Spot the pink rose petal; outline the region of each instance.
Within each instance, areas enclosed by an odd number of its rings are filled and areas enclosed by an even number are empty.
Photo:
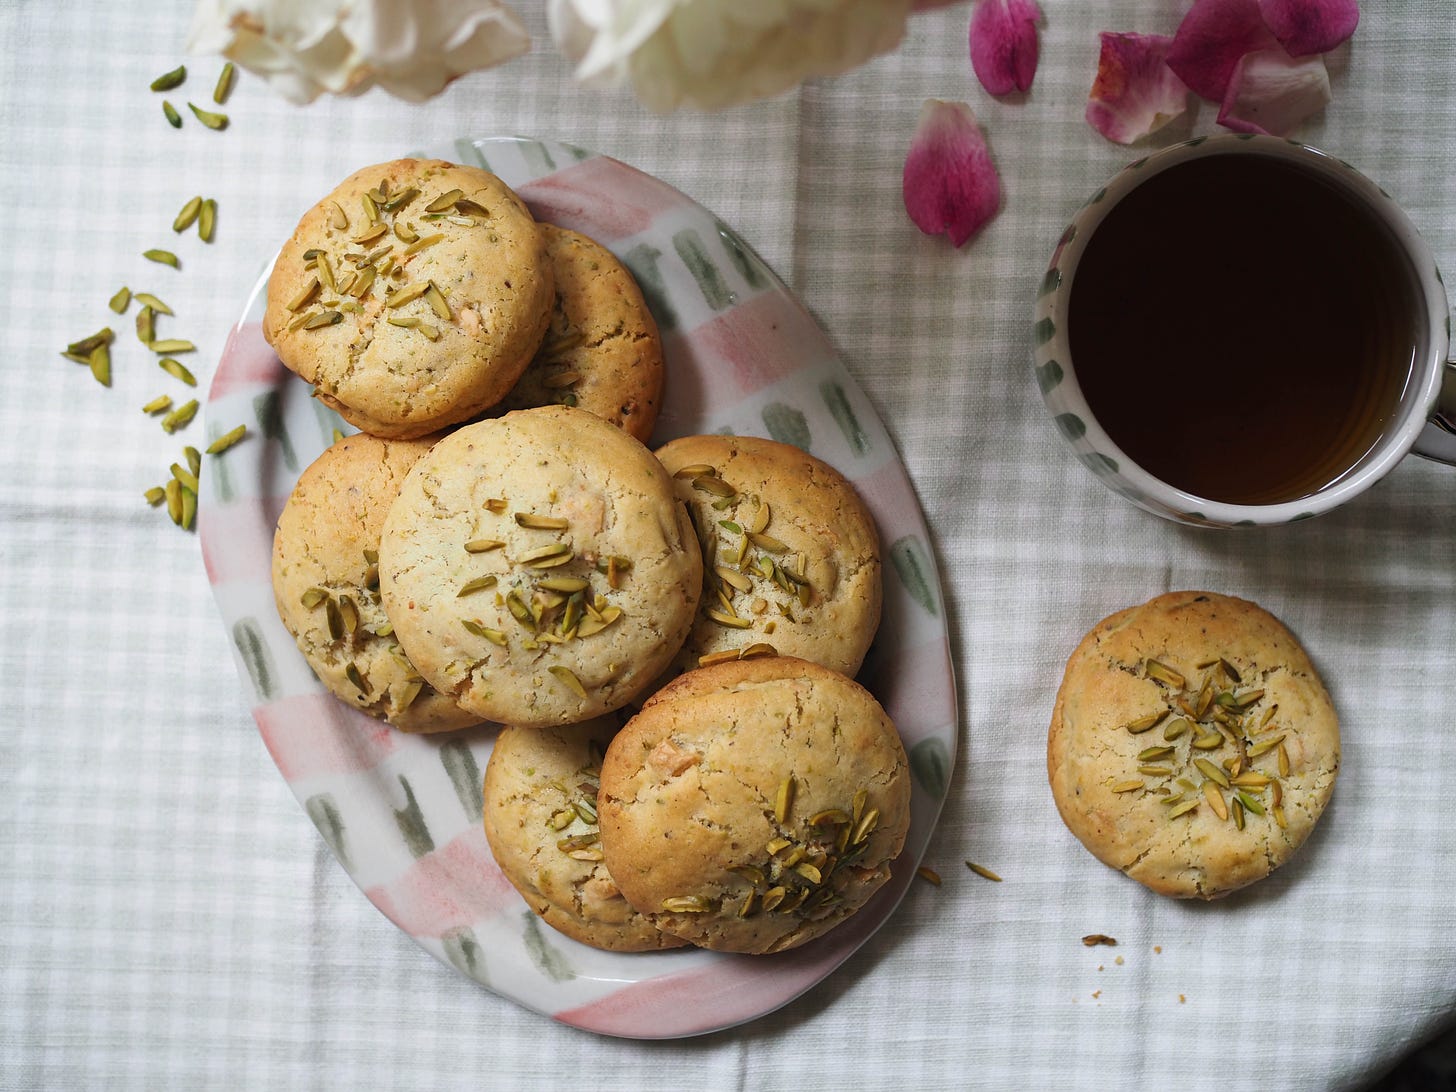
[[[1309,116],[1324,108],[1332,98],[1328,75],[1322,56],[1317,55],[1296,59],[1277,46],[1272,49],[1250,53],[1241,59],[1236,67],[1218,117],[1219,124],[1236,131],[1287,135]]]
[[[968,104],[930,99],[924,102],[903,171],[903,194],[906,210],[916,225],[928,235],[945,234],[956,248],[961,246],[994,216],[1000,205],[1000,182],[986,143],[974,115]]]
[[[1277,46],[1277,40],[1264,21],[1259,9],[1259,0],[1197,0],[1178,28],[1168,52],[1167,63],[1185,84],[1201,97],[1214,102],[1223,102],[1236,66],[1244,54]]]
[[[1263,20],[1287,52],[1294,57],[1327,52],[1341,44],[1352,35],[1358,25],[1359,13],[1357,0],[1258,0]]]
[[[979,0],[972,14],[969,33],[970,58],[974,72],[987,91],[994,95],[1002,95],[1017,91],[1027,91],[1031,86],[1037,65],[1039,52],[1037,24],[1041,19],[1041,12],[1034,0]]]
[[[1167,36],[1103,32],[1098,71],[1090,92],[1085,118],[1100,134],[1115,142],[1129,144],[1151,133],[1186,111],[1188,88],[1166,64],[1166,56],[1172,39]]]

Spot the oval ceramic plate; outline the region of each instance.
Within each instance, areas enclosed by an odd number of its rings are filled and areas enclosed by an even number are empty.
[[[943,802],[956,750],[956,704],[941,591],[919,504],[885,429],[806,310],[730,227],[670,186],[614,160],[557,144],[512,138],[466,141],[435,155],[490,168],[518,191],[539,218],[583,232],[612,249],[637,276],[661,329],[668,371],[665,398],[653,445],[687,433],[725,432],[768,436],[810,450],[851,478],[876,518],[886,561],[883,623],[859,678],[886,707],[903,736],[913,773],[912,818],[907,844],[889,884],[843,927],[794,951],[760,958],[689,950],[620,955],[590,949],[554,932],[532,914],[493,862],[482,828],[482,777],[495,732],[488,727],[436,736],[408,736],[335,701],[315,679],[276,615],[270,581],[270,551],[275,521],[300,472],[331,443],[341,419],[311,398],[309,387],[285,370],[261,336],[265,281],[256,285],[216,370],[206,409],[207,441],[243,422],[252,437],[209,463],[199,524],[203,556],[265,746],[341,865],[375,905],[430,953],[490,989],[569,1024],[608,1034],[646,1038],[694,1035],[741,1023],[772,1011],[821,980],[856,950],[891,914],[911,881]]]

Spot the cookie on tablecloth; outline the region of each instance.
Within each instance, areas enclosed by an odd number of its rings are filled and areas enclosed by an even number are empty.
[[[1089,632],[1070,657],[1054,708],[1048,739],[1048,773],[1056,804],[1069,829],[1099,859],[1159,893],[1176,897],[1218,898],[1262,878],[1289,858],[1311,832],[1331,795],[1340,762],[1339,722],[1326,690],[1300,643],[1278,619],[1252,602],[1208,592],[1173,592],[1107,617]]]
[[[602,861],[596,811],[601,763],[606,747],[622,723],[617,715],[610,715],[577,724],[539,728],[504,727],[496,739],[484,779],[484,828],[496,862],[533,911],[554,928],[580,942],[605,950],[633,952],[681,946],[683,942],[656,929],[623,898]]]
[[[324,451],[300,476],[278,520],[272,558],[272,581],[279,615],[318,678],[338,698],[407,732],[445,731],[477,723],[479,719],[427,685],[399,648],[379,598],[377,561],[382,526],[407,472],[431,447],[436,437],[391,441],[360,434],[343,439]]]
[[[600,418],[581,410],[560,406],[523,410],[463,427],[440,441],[411,471],[386,521],[380,548],[381,592],[396,635],[426,680],[486,720],[528,727],[577,722],[623,706],[654,681],[676,652],[691,624],[701,586],[701,560],[695,534],[662,466],[642,444]]]
[[[686,673],[650,698],[610,744],[602,767],[599,798],[600,837],[607,867],[624,896],[657,927],[697,945],[724,951],[766,953],[793,948],[831,929],[859,909],[890,877],[890,862],[901,852],[908,826],[911,790],[905,751],[893,723],[869,692],[838,672],[796,658],[768,656],[719,664]]]
[[[657,327],[634,277],[609,250],[582,234],[542,223],[555,282],[555,303],[544,342],[524,374],[496,409],[503,411],[555,404],[573,405],[606,419],[645,443],[651,434],[657,415],[663,383],[663,356]]]
[[[305,214],[278,256],[269,282],[263,334],[287,367],[315,386],[317,397],[367,433],[393,437],[418,436],[470,418],[498,402],[518,380],[540,344],[552,311],[553,281],[543,233],[515,192],[487,171],[436,160],[402,159],[358,170]]]
[[[682,671],[734,656],[740,650],[766,645],[779,654],[804,658],[851,676],[857,672],[879,625],[882,595],[881,557],[874,521],[851,484],[835,469],[796,447],[768,439],[716,434],[678,438],[656,452],[674,480],[675,489],[693,516],[704,558],[705,585],[697,619],[674,665]]]

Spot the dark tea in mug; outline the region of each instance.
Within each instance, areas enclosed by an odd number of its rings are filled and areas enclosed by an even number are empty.
[[[1405,252],[1387,226],[1333,181],[1282,159],[1254,153],[1193,158],[1152,175],[1125,196],[1092,231],[1070,286],[1067,336],[1078,382],[1094,416],[1118,448],[1155,478],[1198,497],[1244,505],[1274,504],[1314,495],[1352,472],[1388,431],[1415,370],[1422,290]]]

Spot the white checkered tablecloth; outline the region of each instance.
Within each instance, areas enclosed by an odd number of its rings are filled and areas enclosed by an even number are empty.
[[[0,722],[0,1089],[642,1087],[1359,1088],[1444,1024],[1456,1007],[1451,698],[1456,672],[1456,472],[1411,459],[1371,493],[1330,517],[1264,533],[1214,534],[1179,528],[1133,510],[1080,468],[1045,418],[1030,370],[1030,306],[1044,261],[1073,209],[1134,152],[1106,143],[1081,120],[1102,29],[1172,32],[1186,3],[1169,0],[1046,0],[1041,69],[1025,101],[993,102],[968,72],[965,6],[920,16],[900,52],[780,100],[719,114],[652,118],[626,96],[576,88],[528,0],[535,51],[503,69],[466,78],[419,108],[377,94],[294,109],[245,74],[228,106],[230,130],[169,129],[147,82],[180,61],[191,4],[0,1],[0,177],[4,195],[5,396],[0,399],[0,671],[13,693]],[[917,883],[887,926],[831,978],[772,1016],[697,1040],[634,1044],[564,1028],[487,992],[432,959],[373,909],[338,867],[259,742],[195,541],[141,501],[192,436],[167,437],[138,407],[170,384],[105,304],[120,284],[158,293],[177,310],[166,335],[193,338],[203,388],[251,283],[305,206],[355,167],[462,136],[532,133],[603,151],[671,182],[732,224],[805,300],[888,425],[925,507],[948,599],[962,715],[958,769],[926,861],[946,877],[942,888]],[[1061,826],[1045,783],[1044,734],[1063,660],[1083,632],[1107,613],[1165,590],[1192,586],[1242,595],[1270,607],[1306,641],[1343,715],[1344,764],[1332,806],[1300,856],[1257,888],[1213,906],[1164,901],[1095,862]],[[1444,2],[1365,5],[1357,37],[1331,60],[1335,102],[1298,134],[1363,168],[1405,205],[1447,270],[1456,269],[1456,35]],[[1006,202],[985,234],[961,252],[915,231],[900,206],[900,167],[923,98],[967,99],[987,128]],[[56,351],[111,320],[119,334],[111,390]],[[171,217],[196,192],[219,201],[216,243],[172,235]],[[190,57],[186,97],[207,97],[219,63]],[[141,251],[160,245],[181,255],[180,272],[143,261]],[[970,858],[1005,876],[993,885],[963,868]],[[1118,937],[1117,949],[1083,947],[1093,931]],[[1214,128],[1207,106],[1178,135]]]

